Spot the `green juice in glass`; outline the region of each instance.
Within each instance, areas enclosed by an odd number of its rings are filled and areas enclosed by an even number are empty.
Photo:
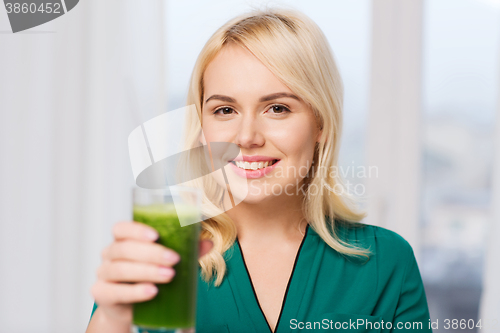
[[[195,318],[198,271],[198,245],[201,223],[196,223],[181,227],[174,205],[161,203],[142,206],[133,206],[133,221],[141,222],[154,228],[160,233],[157,242],[175,251],[180,255],[181,259],[174,267],[176,273],[171,282],[163,284],[157,284],[158,293],[153,300],[134,304],[133,323],[142,328],[157,329],[162,328],[170,329],[195,327]],[[186,209],[179,212],[184,217],[196,219],[197,215],[192,210]]]

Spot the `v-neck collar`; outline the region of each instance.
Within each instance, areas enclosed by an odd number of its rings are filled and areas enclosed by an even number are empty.
[[[238,237],[234,244],[234,256],[231,262],[232,273],[228,277],[229,282],[233,290],[239,294],[243,307],[247,312],[256,329],[260,332],[268,331],[273,332],[266,318],[258,300],[249,272],[244,259],[243,253],[240,246]],[[305,233],[295,257],[294,264],[290,275],[282,302],[281,308],[274,333],[278,333],[280,325],[281,318],[282,318],[286,309],[287,299],[289,300],[294,297],[302,297],[297,294],[297,287],[293,284],[295,272],[298,267],[302,267],[304,264],[301,258],[302,249],[310,237],[308,237],[311,232],[308,223]],[[260,313],[257,319],[255,313]],[[296,303],[293,299],[291,303]],[[301,268],[301,271],[305,270]]]

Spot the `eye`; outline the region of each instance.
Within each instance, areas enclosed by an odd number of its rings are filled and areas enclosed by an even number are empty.
[[[288,107],[285,106],[280,104],[275,104],[270,107],[269,111],[274,114],[283,114],[291,112]]]
[[[217,109],[212,113],[214,114],[225,115],[229,115],[234,113],[234,109],[230,107],[221,107]]]

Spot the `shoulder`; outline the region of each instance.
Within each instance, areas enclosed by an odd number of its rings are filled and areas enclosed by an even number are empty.
[[[338,236],[343,240],[359,243],[359,245],[370,246],[376,246],[389,247],[394,250],[402,250],[406,251],[411,250],[411,245],[399,234],[391,230],[378,226],[360,223],[354,223],[336,222],[336,231]]]
[[[406,262],[414,257],[413,250],[409,242],[397,233],[388,229],[378,226],[360,223],[354,223],[336,222],[336,232],[338,237],[349,244],[355,246],[368,250],[370,253],[370,258],[376,257],[379,262],[383,262],[388,264]]]
[[[344,286],[354,285],[358,288],[362,288],[362,297],[372,297],[376,300],[387,297],[392,301],[397,300],[404,286],[409,280],[418,282],[418,277],[416,273],[415,259],[412,248],[408,242],[396,232],[377,226],[358,223],[342,223],[338,222],[335,229],[337,238],[342,243],[369,251],[368,257],[344,254],[331,247],[320,237],[314,237],[321,251],[318,251],[322,268],[330,276],[341,273],[341,280]],[[377,293],[377,297],[372,294]]]

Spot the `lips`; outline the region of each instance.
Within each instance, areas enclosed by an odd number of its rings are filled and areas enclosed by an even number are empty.
[[[239,156],[233,159],[232,161],[242,161],[255,162],[264,161],[262,162],[268,161],[279,160],[278,158],[274,157],[265,156],[259,155],[242,155],[244,156]]]
[[[250,170],[255,170],[265,168],[274,164],[278,161],[276,158],[275,160],[269,161],[257,161],[253,162],[245,161],[232,161],[231,163],[235,165],[241,169]]]
[[[258,178],[262,177],[271,172],[280,161],[281,160],[274,157],[262,156],[253,155],[255,156],[244,156],[238,157],[231,161],[229,161],[231,167],[236,174],[242,177],[247,178]]]
[[[275,164],[280,160],[274,157],[256,155],[246,155],[242,156],[239,156],[230,162],[234,165],[241,169],[248,170],[255,170],[262,169]]]

